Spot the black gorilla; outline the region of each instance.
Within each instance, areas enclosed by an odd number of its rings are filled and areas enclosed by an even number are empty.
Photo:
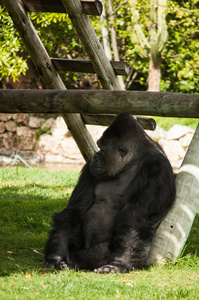
[[[76,187],[73,192],[66,208],[53,216],[54,225],[46,245],[45,252],[46,267],[86,269],[102,273],[126,272],[144,266],[153,237],[159,224],[174,202],[175,196],[175,181],[171,166],[159,145],[150,139],[136,120],[128,114],[120,114],[105,131],[97,143],[100,149],[84,167]]]

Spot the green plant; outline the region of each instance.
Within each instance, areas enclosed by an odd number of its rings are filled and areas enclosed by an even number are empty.
[[[166,18],[167,0],[150,0],[150,11],[149,16],[150,20],[149,27],[148,37],[146,37],[142,29],[142,27],[139,21],[140,17],[139,16],[139,11],[136,7],[136,2],[138,1],[133,0],[129,0],[131,7],[131,11],[132,15],[131,20],[134,27],[129,27],[129,31],[131,38],[132,42],[134,45],[140,56],[147,58],[150,54],[155,65],[158,60],[158,58],[162,52],[166,43],[168,34],[167,29]]]
[[[40,127],[36,129],[36,142],[42,134],[47,133],[45,134],[50,134],[51,132],[51,130],[50,129],[46,127],[42,127],[43,122],[41,122],[41,126]]]

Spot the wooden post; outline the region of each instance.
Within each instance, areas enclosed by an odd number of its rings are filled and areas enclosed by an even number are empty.
[[[177,259],[182,251],[188,237],[193,222],[199,206],[199,123],[186,155],[176,179],[177,196],[174,205],[160,225],[158,229],[149,253],[147,264],[150,265],[156,263],[162,263]]]
[[[99,41],[98,37],[97,37],[93,28],[90,23],[89,19],[82,9],[82,5],[80,0],[61,0],[70,18],[85,49],[88,54],[91,61],[94,69],[98,76],[101,82],[104,89],[118,90],[122,89],[115,75],[112,67]]]
[[[10,15],[12,19],[14,24],[18,31],[42,79],[45,84],[46,88],[53,89],[58,89],[62,90],[66,89],[66,88],[58,73],[54,67],[33,25],[26,12],[22,0],[3,0],[4,4]],[[62,114],[65,121],[83,156],[86,160],[90,158],[97,150],[97,146],[96,146],[81,117],[79,114]]]

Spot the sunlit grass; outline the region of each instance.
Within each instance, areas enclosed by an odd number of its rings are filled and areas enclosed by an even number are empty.
[[[163,128],[166,131],[168,131],[173,125],[178,124],[184,126],[188,126],[194,130],[195,130],[199,121],[198,119],[184,118],[169,118],[157,117],[153,117],[159,127]]]

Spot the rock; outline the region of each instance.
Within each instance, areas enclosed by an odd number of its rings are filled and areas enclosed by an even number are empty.
[[[71,137],[66,138],[63,140],[58,140],[51,135],[49,134],[42,134],[39,138],[36,144],[35,150],[39,153],[45,153],[49,155],[50,154],[49,158],[53,156],[53,162],[57,161],[61,162],[60,157],[62,157],[63,161],[67,160],[73,161],[77,161],[79,162],[77,163],[84,162],[84,160],[73,138]],[[59,158],[55,158],[56,155],[60,156],[59,157]]]
[[[18,125],[27,126],[28,124],[29,119],[29,115],[28,114],[20,113],[19,114],[15,114],[13,117],[13,118]]]
[[[51,162],[64,163],[73,163],[84,164],[85,162],[73,138],[71,137],[66,138],[63,140],[58,140],[51,135],[49,134],[42,134],[39,138],[36,145],[35,150],[39,153],[45,153],[45,161]]]
[[[153,131],[149,130],[145,130],[145,131],[150,137],[152,139],[155,141],[157,141],[162,138],[162,139],[166,139],[167,137],[167,132],[162,129],[161,127],[157,126],[155,130]]]
[[[5,123],[4,122],[0,122],[0,133],[3,133],[4,132],[6,127],[5,128]]]
[[[86,125],[87,128],[93,138],[93,139],[95,142],[101,137],[103,133],[106,129],[108,127],[100,126],[90,125]]]
[[[0,134],[0,148],[4,147],[3,146],[3,134]],[[1,152],[3,151],[0,152],[2,154]]]
[[[163,149],[165,153],[170,161],[176,161],[183,158],[185,154],[185,152],[181,145],[180,145],[179,141],[174,140],[170,141],[162,139],[161,138],[158,142],[159,144]]]
[[[17,133],[18,145],[18,149],[23,150],[33,150],[36,140],[36,130],[30,128],[25,126],[20,126],[22,127],[17,127]]]
[[[190,133],[181,138],[179,140],[180,143],[183,148],[187,148],[190,144],[193,136],[193,133]]]
[[[13,114],[8,114],[0,113],[0,121],[1,121],[5,122],[10,120],[13,116]]]
[[[58,117],[55,121],[52,127],[51,126],[51,130],[52,136],[58,140],[63,140],[67,135],[69,131],[63,118],[62,117]]]
[[[29,122],[28,126],[32,128],[38,128],[40,127],[42,122],[43,122],[44,124],[45,120],[44,118],[39,118],[32,116],[30,116],[29,121]]]
[[[16,122],[12,120],[10,120],[5,123],[6,130],[12,132],[16,132],[17,126]]]
[[[76,143],[72,137],[68,137],[62,141],[62,145],[63,153],[65,158],[69,158],[73,160],[83,160],[81,153]]]
[[[52,135],[48,134],[42,134],[39,138],[36,144],[35,150],[38,152],[48,153],[46,152],[53,153],[59,153],[63,152],[61,141],[58,140],[53,137]]]
[[[183,159],[178,159],[180,160],[172,161],[171,160],[171,165],[174,173],[178,173],[179,170],[183,161]]]
[[[6,151],[7,150],[13,149],[15,141],[16,141],[15,138],[15,134],[11,132],[5,132],[7,133],[3,133],[0,138],[0,147],[5,147]]]
[[[176,124],[168,131],[167,135],[167,139],[170,140],[177,140],[190,133],[194,133],[194,129],[193,131],[190,127],[186,126],[183,126]]]
[[[53,125],[55,121],[55,119],[53,118],[49,118],[51,119],[46,120],[41,127],[42,129],[46,128],[50,129]]]
[[[57,170],[69,169],[72,170],[81,170],[85,162],[81,156],[81,158],[80,160],[76,158],[75,159],[71,159],[67,157],[61,156],[63,155],[59,155],[48,153],[46,153],[44,159],[44,163],[46,167],[50,166],[50,169]]]

